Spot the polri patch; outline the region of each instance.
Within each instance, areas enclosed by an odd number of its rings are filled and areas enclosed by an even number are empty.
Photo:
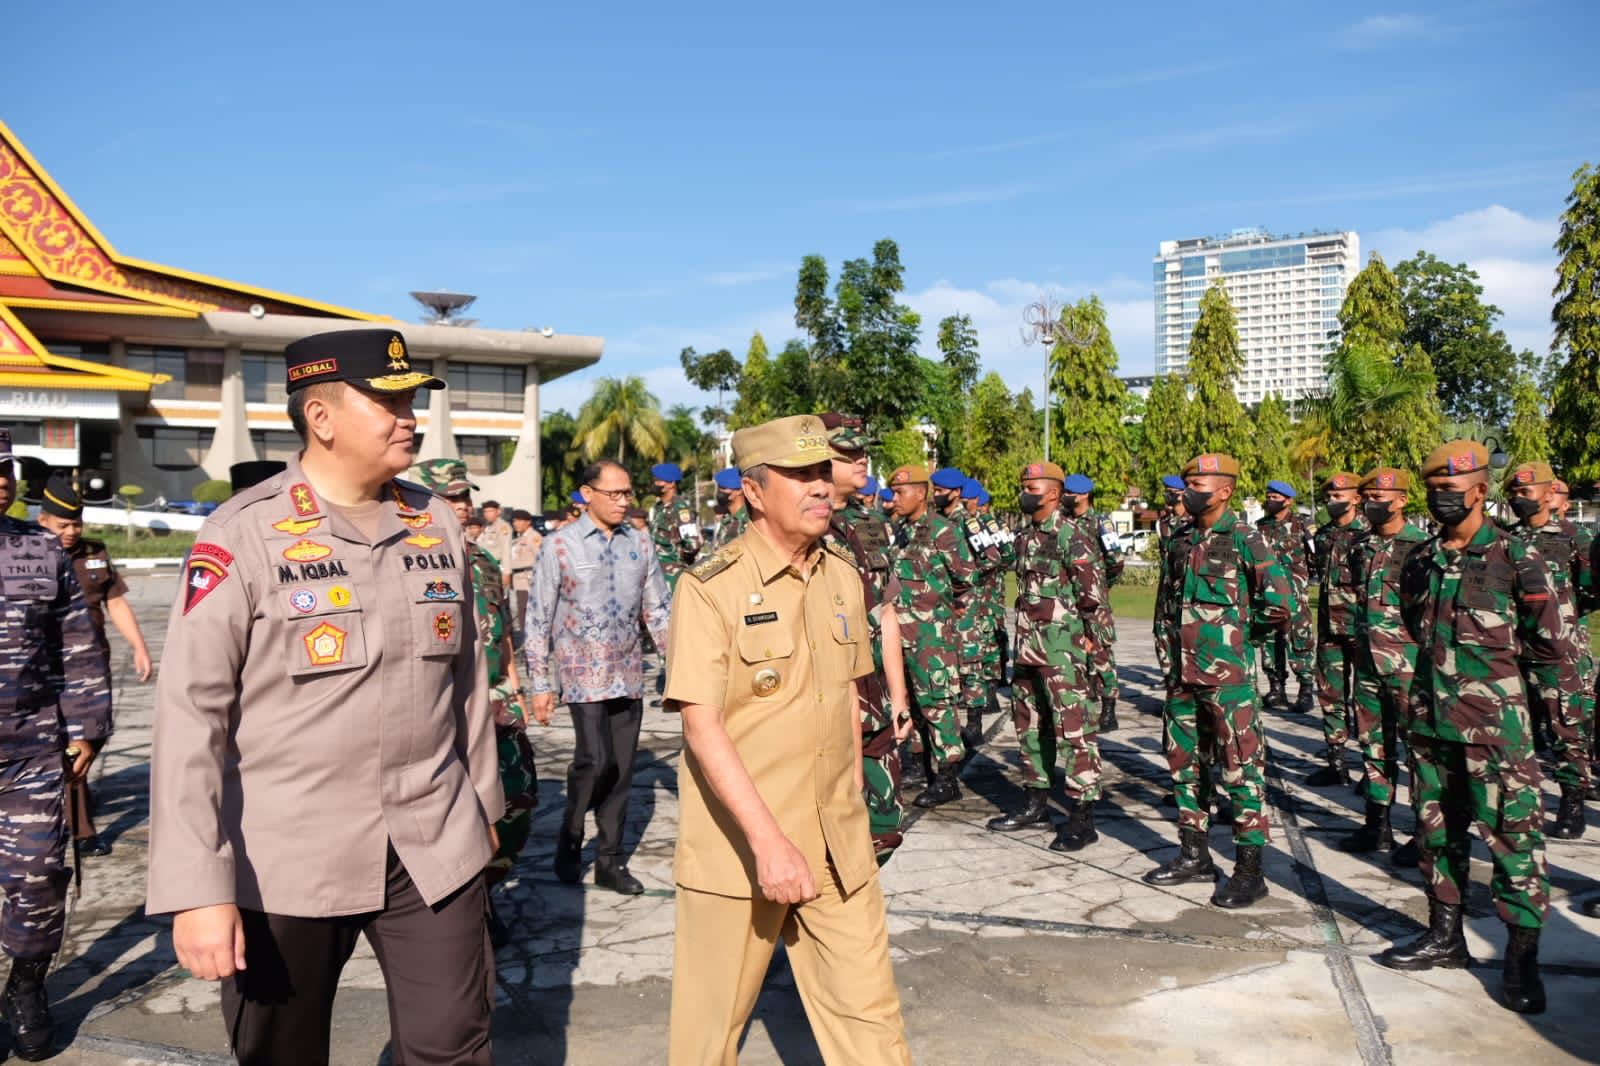
[[[186,615],[229,576],[229,569],[210,558],[191,554],[185,574],[183,615]]]
[[[427,582],[423,594],[424,598],[431,601],[452,601],[458,599],[458,593],[449,582],[441,580]]]
[[[778,621],[778,613],[774,611],[767,611],[744,615],[744,621],[746,625],[756,625]]]

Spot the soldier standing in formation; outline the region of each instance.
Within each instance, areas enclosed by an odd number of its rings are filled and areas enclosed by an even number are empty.
[[[1586,721],[1586,709],[1592,708],[1592,671],[1591,650],[1582,618],[1592,607],[1594,591],[1592,545],[1580,546],[1576,528],[1555,518],[1552,508],[1553,471],[1546,462],[1527,462],[1511,471],[1504,486],[1518,523],[1511,528],[1512,535],[1536,547],[1548,569],[1564,622],[1573,636],[1565,645],[1571,661],[1558,664],[1525,659],[1522,665],[1534,730],[1547,726],[1551,737],[1553,776],[1561,792],[1560,806],[1548,834],[1561,840],[1582,837],[1586,827],[1584,803],[1590,786],[1590,721]]]
[[[1007,684],[1006,667],[1008,660],[1008,633],[1005,616],[1006,607],[1004,574],[1014,568],[1017,556],[1014,535],[991,511],[991,495],[976,479],[968,479],[963,488],[962,496],[969,513],[979,526],[978,536],[984,550],[997,552],[999,565],[977,589],[980,608],[981,675],[988,689],[987,706],[994,707],[994,690]]]
[[[922,738],[928,785],[913,801],[918,807],[933,807],[960,798],[959,775],[965,754],[957,711],[960,689],[961,618],[971,605],[976,568],[964,534],[929,506],[929,474],[924,466],[902,466],[890,476],[896,520],[896,574],[899,586],[898,613],[914,711]]]
[[[128,589],[102,541],[83,537],[83,501],[70,472],[58,471],[51,475],[44,491],[39,518],[40,526],[57,537],[73,562],[75,573],[97,636],[97,645],[110,671],[110,647],[105,635],[107,619],[113,624],[132,651],[135,675],[141,683],[149,680],[154,669],[144,637],[126,595]],[[82,852],[102,856],[110,853],[110,845],[100,839],[93,821],[93,798],[86,778],[75,782],[68,802],[73,839]]]
[[[1600,731],[1597,727],[1596,714],[1597,681],[1588,614],[1600,605],[1600,558],[1596,558],[1597,540],[1593,527],[1587,524],[1579,525],[1568,518],[1570,503],[1570,489],[1566,482],[1558,479],[1552,482],[1551,513],[1574,543],[1575,558],[1580,561],[1578,593],[1579,600],[1578,641],[1581,649],[1588,657],[1583,675],[1581,716],[1589,743],[1589,787],[1585,797],[1590,801],[1600,801],[1600,774],[1596,773],[1595,766],[1600,763]]]
[[[687,502],[678,502],[679,486],[683,476],[681,469],[674,463],[660,463],[650,468],[657,500],[649,512],[648,529],[656,550],[669,591],[675,588],[678,575],[696,560],[702,545],[702,534],[692,506]]]
[[[1016,659],[1013,683],[1013,720],[1022,756],[1023,805],[987,823],[990,830],[1008,832],[1048,821],[1048,798],[1058,748],[1064,755],[1069,818],[1049,847],[1056,851],[1077,851],[1098,839],[1092,807],[1100,797],[1101,760],[1095,741],[1095,703],[1091,696],[1095,620],[1108,598],[1103,569],[1090,530],[1061,511],[1064,474],[1058,465],[1039,461],[1021,470],[1020,506],[1031,522],[1017,542]]]
[[[0,430],[0,655],[0,700],[6,712],[0,719],[0,895],[4,902],[0,947],[13,961],[0,1001],[0,1012],[9,1022],[12,1053],[25,1061],[39,1061],[53,1054],[54,1028],[44,981],[63,939],[70,872],[65,859],[69,828],[63,808],[63,791],[82,782],[111,730],[111,701],[107,662],[76,577],[73,560],[52,535],[3,514],[15,500],[16,481],[10,431]]]
[[[1175,650],[1170,643],[1172,634],[1166,622],[1175,597],[1181,590],[1175,586],[1174,578],[1181,580],[1182,573],[1175,574],[1169,563],[1169,548],[1174,537],[1180,533],[1189,521],[1183,502],[1185,483],[1180,475],[1169,475],[1162,478],[1164,506],[1158,515],[1156,527],[1157,536],[1158,574],[1153,620],[1153,638],[1158,667],[1164,679],[1169,678]]]
[[[740,473],[732,467],[716,472],[713,479],[717,489],[717,501],[714,509],[719,516],[709,546],[713,550],[731,542],[744,532],[748,518]]]
[[[999,545],[985,539],[981,523],[968,514],[962,502],[962,493],[968,479],[961,470],[952,467],[936,470],[929,476],[934,509],[953,526],[964,540],[975,565],[972,595],[958,620],[960,689],[958,714],[962,717],[961,738],[965,752],[972,753],[982,741],[982,717],[992,700],[983,667],[983,649],[987,619],[984,608],[985,590],[997,584],[1003,585],[1003,562]]]
[[[1291,668],[1300,685],[1294,710],[1309,714],[1313,708],[1315,640],[1309,601],[1311,533],[1295,508],[1296,490],[1286,482],[1275,480],[1267,483],[1262,516],[1257,522],[1257,528],[1275,553],[1288,578],[1291,593],[1290,622],[1287,631],[1270,633],[1262,652],[1262,666],[1269,679],[1269,690],[1264,703],[1265,708],[1286,711],[1290,707],[1286,690],[1287,675]]]
[[[1329,520],[1313,536],[1312,573],[1319,583],[1319,598],[1317,614],[1316,673],[1325,744],[1324,766],[1308,775],[1307,784],[1318,787],[1349,784],[1350,778],[1345,763],[1345,746],[1348,742],[1353,670],[1356,657],[1354,625],[1359,592],[1350,563],[1350,549],[1354,538],[1367,529],[1360,516],[1359,476],[1344,470],[1325,476],[1322,485]]]
[[[1068,475],[1064,484],[1062,509],[1066,515],[1085,527],[1086,536],[1094,547],[1108,588],[1119,580],[1124,568],[1120,540],[1110,520],[1092,509],[1093,481],[1084,474]],[[1092,642],[1091,694],[1099,706],[1097,732],[1112,733],[1118,728],[1116,706],[1119,690],[1114,654],[1116,636],[1115,621],[1108,595],[1097,610],[1089,635]]]
[[[1260,858],[1269,831],[1265,810],[1264,755],[1254,675],[1254,646],[1267,631],[1288,625],[1289,586],[1273,552],[1230,506],[1240,467],[1235,459],[1225,454],[1204,454],[1190,461],[1183,470],[1186,486],[1184,504],[1193,521],[1177,532],[1169,546],[1167,564],[1173,585],[1166,621],[1168,646],[1173,658],[1164,713],[1166,750],[1177,799],[1181,845],[1179,857],[1145,875],[1147,883],[1166,886],[1216,878],[1218,872],[1207,847],[1212,763],[1221,761],[1223,783],[1232,798],[1236,863],[1233,873],[1211,898],[1216,906],[1232,909],[1247,906],[1268,895]]]

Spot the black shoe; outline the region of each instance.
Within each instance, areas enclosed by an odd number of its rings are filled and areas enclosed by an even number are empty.
[[[1545,990],[1538,970],[1537,956],[1540,929],[1514,926],[1510,928],[1503,969],[1503,991],[1506,1008],[1521,1014],[1540,1014],[1546,1010]]]
[[[1339,850],[1350,853],[1391,852],[1395,846],[1390,817],[1390,807],[1369,802],[1366,806],[1364,825],[1337,842]]]
[[[1472,962],[1462,930],[1462,908],[1458,905],[1440,903],[1429,899],[1429,929],[1407,944],[1394,946],[1377,955],[1375,961],[1388,968],[1404,971],[1421,971],[1436,968],[1466,968]]]
[[[1235,821],[1234,808],[1228,798],[1218,799],[1214,813],[1211,818],[1211,824],[1217,826],[1231,827]]]
[[[1169,792],[1163,797],[1162,806],[1169,809],[1176,809],[1178,805],[1175,793]]]
[[[1048,790],[1043,788],[1031,789],[1025,789],[1026,796],[1023,805],[1015,810],[990,820],[986,825],[989,830],[1000,832],[1013,832],[1031,825],[1048,822]]]
[[[1093,810],[1093,800],[1079,799],[1074,802],[1067,822],[1059,831],[1055,839],[1049,846],[1050,850],[1060,852],[1076,852],[1097,841],[1099,836],[1095,828]]]
[[[1313,787],[1328,787],[1340,785],[1347,785],[1350,781],[1350,776],[1345,764],[1343,748],[1338,749],[1328,749],[1324,754],[1324,766],[1308,775],[1306,784]]]
[[[1299,686],[1297,698],[1294,709],[1301,714],[1312,714],[1315,708],[1315,697],[1312,686],[1303,680]]]
[[[1268,896],[1268,888],[1261,870],[1261,845],[1241,845],[1237,847],[1236,865],[1228,880],[1216,889],[1211,902],[1222,909],[1239,909],[1250,905]]]
[[[618,861],[601,858],[596,861],[594,882],[597,887],[610,889],[625,896],[636,896],[644,893],[646,887],[630,873],[626,865]]]
[[[960,737],[967,757],[971,756],[980,748],[983,741],[983,734],[981,724],[974,724],[970,723],[960,731]]]
[[[1170,886],[1199,881],[1214,881],[1219,873],[1210,855],[1206,835],[1198,830],[1180,827],[1180,854],[1173,860],[1143,875],[1143,882],[1159,886]]]
[[[54,1052],[54,1024],[49,1009],[45,986],[51,958],[47,956],[42,959],[14,958],[10,975],[0,998],[0,1014],[10,1021],[11,1051],[16,1058],[26,1061],[43,1061]]]
[[[905,747],[902,751],[901,760],[901,787],[909,787],[926,784],[928,780],[922,752],[917,752]]]
[[[1111,696],[1102,697],[1102,705],[1098,725],[1098,733],[1112,733],[1120,728],[1116,712],[1116,698]]]
[[[104,856],[111,854],[112,846],[97,835],[93,835],[78,841],[78,848],[83,855]]]
[[[1394,849],[1391,855],[1391,865],[1397,868],[1413,869],[1418,867],[1420,863],[1420,848],[1415,837],[1413,839]]]
[[[1269,689],[1264,698],[1262,704],[1263,708],[1267,710],[1287,710],[1289,705],[1286,689],[1283,680],[1271,680],[1269,684]]]
[[[1586,916],[1592,918],[1600,918],[1600,896],[1596,896],[1582,903],[1579,908],[1580,912]]]
[[[1559,839],[1576,839],[1583,836],[1586,826],[1583,791],[1581,786],[1562,785],[1560,801],[1557,814],[1548,832],[1549,836]]]
[[[560,881],[567,884],[577,884],[581,878],[581,859],[582,839],[572,837],[562,832],[558,837],[553,864],[554,872]]]
[[[512,937],[510,928],[503,921],[491,898],[488,903],[487,928],[491,946],[497,951],[508,945],[511,941]]]
[[[918,808],[931,808],[960,799],[961,795],[958,778],[959,766],[947,766],[937,771],[932,782],[913,801]]]

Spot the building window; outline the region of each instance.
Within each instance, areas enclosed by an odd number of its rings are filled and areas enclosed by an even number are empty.
[[[185,386],[187,353],[182,349],[140,347],[130,346],[127,350],[127,367],[146,374],[165,374],[170,376],[170,381],[152,386],[150,395],[153,400],[180,400],[185,398]]]
[[[150,460],[157,468],[169,470],[189,470],[199,466],[212,441],[213,433],[212,429],[162,426],[138,426],[136,433],[145,446]]]
[[[292,431],[272,430],[251,430],[250,435],[253,445],[262,460],[277,460],[287,462],[296,459],[303,445],[297,434]]]
[[[448,379],[453,409],[520,412],[523,407],[525,367],[450,362]]]
[[[53,354],[107,365],[111,363],[109,352],[109,344],[102,342],[72,342],[44,341],[46,349]]]
[[[218,402],[221,398],[224,352],[219,349],[191,349],[186,354],[184,400]]]
[[[516,444],[514,439],[478,436],[456,436],[458,455],[466,463],[469,474],[475,476],[490,476],[501,473],[509,466]]]
[[[242,369],[244,381],[246,403],[269,403],[281,406],[287,402],[285,357],[281,354],[248,351],[242,353]]]

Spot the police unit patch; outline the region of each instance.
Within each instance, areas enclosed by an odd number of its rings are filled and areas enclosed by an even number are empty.
[[[301,589],[293,592],[289,597],[290,606],[299,613],[309,613],[317,607],[317,596],[309,590]]]
[[[349,589],[340,585],[336,585],[329,588],[326,593],[330,604],[341,608],[349,606],[352,598]]]
[[[208,557],[196,557],[191,555],[185,574],[183,615],[186,615],[229,576],[229,570]]]
[[[458,599],[458,593],[449,582],[441,580],[427,582],[423,594],[425,599],[433,601],[452,601]]]
[[[453,613],[446,611],[442,611],[433,619],[433,628],[436,636],[441,642],[450,640],[455,630],[455,619]]]
[[[334,552],[331,547],[303,538],[282,551],[283,558],[293,562],[313,562],[326,558]]]
[[[345,652],[346,631],[323,621],[303,637],[303,642],[307,651],[310,665],[316,666],[335,665],[343,661]]]

